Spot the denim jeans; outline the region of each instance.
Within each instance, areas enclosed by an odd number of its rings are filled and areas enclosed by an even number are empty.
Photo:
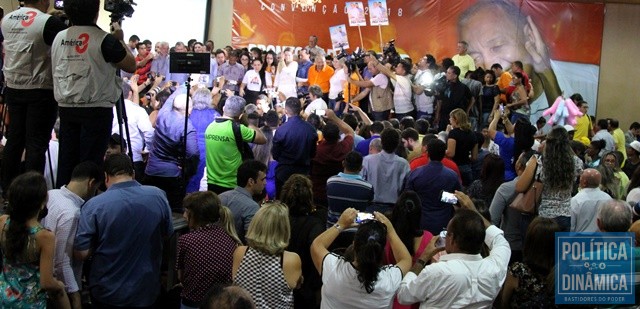
[[[101,166],[102,164],[111,134],[113,115],[112,108],[95,107],[77,108],[60,107],[59,112],[60,116],[59,155],[57,181],[56,185],[59,187],[68,183],[70,179],[72,171],[77,164],[86,161],[91,161]]]
[[[28,90],[21,90],[6,88],[5,93],[5,99],[10,121],[7,131],[7,140],[4,150],[2,161],[2,187],[6,192],[12,180],[21,173],[20,166],[23,150],[25,154],[25,169],[44,173],[45,163],[45,155],[48,148],[52,130],[57,116],[58,105],[54,98],[53,90],[40,89]]]
[[[390,115],[390,110],[386,110],[388,111],[377,112],[373,111],[371,113],[373,122],[374,121],[381,121],[388,120]]]
[[[473,181],[473,177],[472,166],[471,164],[466,164],[464,165],[459,165],[458,168],[460,172],[463,184],[466,187],[470,185]]]

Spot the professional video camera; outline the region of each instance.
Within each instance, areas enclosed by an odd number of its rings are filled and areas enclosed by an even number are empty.
[[[121,21],[125,17],[131,17],[134,12],[133,5],[137,5],[131,0],[105,0],[104,7],[105,11],[111,12],[110,18],[112,22],[116,22]]]
[[[354,51],[350,54],[347,53],[341,44],[341,52],[337,55],[337,59],[339,60],[346,57],[345,64],[348,69],[349,73],[356,71],[360,68],[364,67],[364,53],[359,47]]]
[[[383,55],[381,61],[385,63],[389,63],[394,67],[402,60],[400,56],[395,47],[395,39],[391,39],[383,49]]]

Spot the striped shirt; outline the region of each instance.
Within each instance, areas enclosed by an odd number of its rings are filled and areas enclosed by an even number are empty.
[[[336,176],[330,177],[327,181],[327,188],[326,186],[328,209],[327,224],[327,228],[335,224],[343,211],[348,208],[352,207],[360,211],[365,211],[373,199],[374,191],[372,184],[366,181],[359,175],[340,173]]]
[[[67,293],[78,292],[82,273],[82,262],[75,261],[72,257],[74,240],[80,214],[80,209],[85,201],[65,186],[61,187],[63,188],[48,191],[48,200],[47,204],[48,212],[46,217],[42,219],[41,224],[47,229],[54,233],[55,237],[54,272],[54,276],[65,284]]]

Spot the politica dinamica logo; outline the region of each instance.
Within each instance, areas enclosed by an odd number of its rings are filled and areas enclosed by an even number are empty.
[[[635,300],[634,274],[635,270],[634,255],[635,234],[631,233],[556,233],[555,238],[556,267],[555,272],[555,304],[633,304]]]

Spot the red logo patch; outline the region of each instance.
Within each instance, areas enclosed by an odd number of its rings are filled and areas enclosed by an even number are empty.
[[[88,47],[89,36],[87,33],[83,33],[79,35],[78,40],[82,43],[78,45],[75,48],[78,53],[82,54],[87,51]]]
[[[30,11],[25,14],[29,17],[21,21],[22,26],[27,27],[29,27],[34,21],[37,14],[35,11]]]

